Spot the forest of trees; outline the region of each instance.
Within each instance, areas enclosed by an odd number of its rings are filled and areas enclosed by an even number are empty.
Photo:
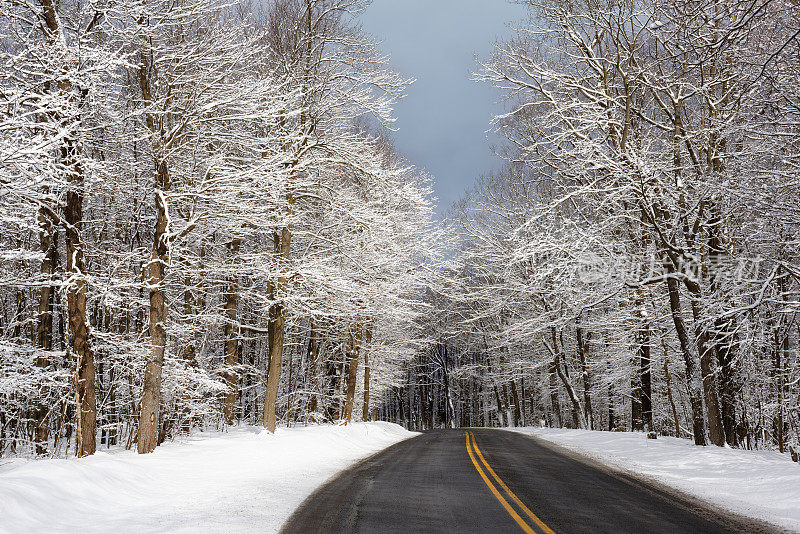
[[[86,2],[79,0],[0,0],[0,413],[0,454],[91,455],[97,447],[124,446],[146,453],[179,433],[246,422],[274,431],[277,423],[368,419],[389,386],[400,384],[404,362],[414,354],[422,336],[418,318],[428,311],[423,292],[437,253],[430,179],[407,164],[389,142],[392,109],[409,82],[388,69],[387,60],[357,24],[366,3],[360,0],[275,0],[251,4],[210,0],[117,0]]]
[[[786,450],[800,442],[800,4],[795,0],[523,0],[530,16],[477,67],[476,82],[493,85],[503,96],[504,110],[493,120],[503,169],[480,179],[437,225],[430,178],[404,160],[390,141],[394,106],[410,82],[389,69],[387,58],[357,23],[368,0],[266,0],[260,3],[211,0],[0,0],[0,442],[0,455],[89,456],[99,447],[124,446],[145,453],[177,435],[243,423],[264,426],[384,419],[413,428],[528,425],[645,432],[693,439],[696,444]]]
[[[635,430],[692,438],[695,443],[787,450],[800,436],[800,139],[800,4],[792,0],[577,0],[526,0],[531,18],[518,24],[515,38],[497,44],[493,56],[481,64],[475,78],[499,89],[508,108],[492,124],[503,141],[496,150],[506,163],[503,170],[484,178],[452,211],[452,228],[461,238],[456,265],[432,302],[438,312],[426,335],[438,342],[417,356],[409,384],[395,395],[386,415],[415,429],[446,425],[546,425],[603,430]]]

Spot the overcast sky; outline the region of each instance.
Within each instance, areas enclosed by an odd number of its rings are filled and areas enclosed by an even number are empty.
[[[397,148],[413,163],[428,170],[434,176],[440,215],[470,187],[478,176],[498,167],[498,161],[490,152],[486,131],[497,106],[497,94],[488,86],[471,81],[471,73],[476,70],[475,56],[487,58],[496,39],[511,35],[506,23],[522,19],[525,13],[523,8],[503,0],[375,0],[362,19],[364,30],[382,42],[382,49],[391,54],[393,67],[403,75],[418,80],[410,87],[407,97],[397,106],[395,127],[400,129],[395,135]]]

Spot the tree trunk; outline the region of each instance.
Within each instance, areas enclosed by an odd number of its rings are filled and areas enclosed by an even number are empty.
[[[364,383],[363,394],[362,417],[362,421],[369,421],[369,412],[370,394],[369,389],[370,369],[369,356],[367,351],[364,351]]]
[[[666,344],[664,344],[665,350],[664,369],[667,393],[672,413],[675,433],[675,437],[680,437],[680,428],[678,415],[672,392],[671,381],[671,377],[669,371],[669,361],[667,353]]]
[[[327,395],[327,401],[325,405],[325,413],[326,419],[330,422],[336,421],[338,413],[334,403],[339,387],[339,367],[335,361],[329,359],[325,364],[325,388]],[[403,406],[404,417],[408,414],[410,424],[410,417],[411,413],[409,404],[409,409],[407,413]]]
[[[319,345],[314,321],[313,318],[310,322],[309,342],[307,351],[307,355],[309,362],[309,372],[311,385],[310,390],[310,397],[308,410],[310,414],[316,414],[319,410],[319,397],[321,393],[321,384],[319,354]]]
[[[67,271],[72,281],[67,288],[68,355],[76,360],[75,388],[77,411],[76,415],[77,443],[77,455],[81,457],[93,454],[96,450],[96,406],[95,363],[89,340],[89,327],[86,312],[86,269],[80,232],[83,220],[84,171],[79,162],[80,150],[78,132],[68,130],[60,150],[60,162],[66,170],[68,186],[64,216],[67,259],[66,263]],[[47,29],[46,36],[51,43],[61,43],[64,37],[56,6],[51,0],[41,0],[42,12]],[[64,110],[69,109],[74,98],[72,81],[61,77],[58,83],[59,98],[64,101]],[[57,117],[70,129],[76,127],[76,119],[68,117]]]
[[[574,428],[583,428],[580,403],[572,386],[562,367],[561,363],[563,354],[558,341],[555,328],[551,328],[551,332],[553,344],[553,352],[555,369],[566,390],[572,406],[572,415]]]
[[[713,348],[708,334],[708,330],[702,323],[701,302],[695,297],[690,300],[695,324],[695,333],[697,341],[697,347],[700,354],[700,365],[703,389],[707,415],[710,441],[716,446],[725,446],[725,435],[716,387],[714,372],[712,368],[712,358]]]
[[[69,351],[77,360],[75,385],[77,412],[77,455],[81,457],[93,454],[96,450],[96,382],[94,355],[89,343],[89,327],[86,314],[87,287],[85,278],[86,268],[79,231],[82,225],[83,213],[82,207],[83,195],[81,189],[83,185],[82,171],[78,169],[70,175],[70,189],[67,195],[66,218],[69,228],[66,233],[67,271],[73,279],[67,290],[67,301],[69,332]]]
[[[640,356],[641,347],[639,345],[637,352],[637,356],[634,360],[634,369],[635,369],[631,378],[631,431],[635,432],[639,432],[643,431],[642,410],[642,399],[641,376],[637,363]]]
[[[736,351],[735,342],[735,327],[731,324],[734,320],[717,320],[716,325],[717,333],[714,345],[716,350],[719,379],[721,412],[726,442],[732,446],[738,446],[738,437],[736,431],[736,414],[735,355]]]
[[[518,395],[517,388],[514,380],[512,379],[510,382],[511,393],[514,404],[513,410],[514,426],[517,427],[522,425],[522,422],[520,408],[520,399]]]
[[[736,430],[736,387],[734,383],[735,377],[736,329],[735,318],[717,318],[714,323],[714,330],[711,339],[717,362],[719,390],[720,411],[725,440],[729,445],[736,446],[738,441]],[[717,269],[723,265],[724,259],[727,254],[722,236],[721,219],[716,209],[712,209],[714,216],[709,220],[708,225],[709,238],[708,243],[708,259],[711,283],[711,292],[720,294]],[[722,172],[724,166],[721,158],[714,158],[715,171]]]
[[[363,333],[363,328],[359,323],[349,330],[348,338],[347,354],[348,366],[345,402],[342,414],[342,419],[348,424],[351,422],[356,388],[358,363],[359,355]]]
[[[608,431],[615,431],[617,423],[615,410],[614,405],[614,395],[612,384],[608,384]]]
[[[594,419],[591,401],[591,381],[588,367],[589,353],[589,344],[591,336],[591,332],[587,333],[585,341],[583,335],[583,329],[579,326],[576,330],[577,349],[579,361],[581,366],[584,395],[584,412],[586,419],[586,425],[589,430],[594,428]]]
[[[774,346],[773,351],[773,366],[770,373],[774,381],[777,405],[777,410],[772,422],[774,438],[775,443],[778,447],[779,452],[784,453],[786,449],[786,444],[785,429],[786,425],[784,414],[785,381],[784,364],[788,356],[789,346],[789,332],[781,332],[780,322],[773,327]]]
[[[695,358],[691,351],[688,334],[682,316],[678,281],[671,276],[666,279],[669,294],[671,313],[680,345],[686,368],[689,395],[692,412],[694,441],[696,445],[706,445],[706,430],[702,402],[701,391]]]
[[[140,454],[151,453],[157,445],[159,434],[159,412],[161,397],[162,375],[166,344],[166,333],[165,326],[168,310],[164,285],[167,263],[169,259],[168,234],[168,210],[164,193],[169,190],[171,183],[166,163],[160,162],[157,169],[155,199],[157,214],[152,253],[148,268],[148,280],[150,309],[149,316],[150,348],[145,368],[143,392],[140,409],[137,446],[137,450]]]
[[[35,365],[41,369],[46,369],[49,365],[49,359],[43,352],[51,351],[53,346],[52,330],[53,326],[53,312],[55,292],[51,284],[57,261],[57,234],[49,217],[41,209],[39,214],[40,234],[40,247],[44,256],[40,268],[40,272],[47,283],[40,288],[37,315],[36,335],[37,347],[42,350],[37,354]],[[35,424],[34,440],[36,444],[36,454],[41,455],[46,454],[49,435],[46,419],[49,409],[44,399],[40,399],[32,413]]]
[[[237,396],[238,376],[234,369],[237,363],[239,335],[239,329],[237,319],[238,296],[236,280],[231,279],[224,297],[224,309],[226,317],[226,322],[224,328],[224,337],[225,341],[224,348],[226,367],[225,378],[228,389],[224,402],[223,413],[225,424],[234,425],[236,400]],[[238,253],[241,243],[241,239],[233,239],[228,246],[232,260]]]
[[[370,373],[371,371],[369,357],[369,349],[372,338],[372,328],[368,326],[366,333],[363,351],[364,355],[364,387],[363,396],[362,419],[364,422],[369,421],[370,393]]]
[[[650,366],[651,362],[650,329],[648,323],[642,323],[639,328],[636,335],[637,359],[637,368],[632,397],[632,430],[637,431],[649,431],[653,429],[652,410],[652,383]]]
[[[645,324],[642,329],[642,335],[639,358],[640,368],[641,394],[641,412],[644,431],[647,432],[654,430],[653,419],[652,394],[651,348],[650,343],[650,329],[649,324]]]
[[[284,328],[285,324],[284,311],[281,304],[273,305],[274,319],[271,319],[273,331],[269,338],[269,361],[263,413],[263,426],[270,432],[274,433],[276,426],[276,412],[279,381],[282,363],[284,339]]]
[[[556,375],[556,367],[557,363],[554,359],[550,364],[548,369],[549,381],[549,391],[551,403],[552,419],[552,426],[558,428],[562,426],[561,419],[561,412]]]
[[[517,427],[517,421],[514,419],[512,410],[510,405],[508,391],[508,385],[504,382],[501,388],[502,395],[501,396],[503,404],[503,410],[505,415],[506,425],[507,426]]]
[[[455,421],[455,408],[452,397],[452,391],[450,382],[451,378],[449,372],[449,358],[447,349],[447,345],[443,346],[442,359],[443,380],[445,401],[445,424],[446,428],[453,428]]]
[[[285,309],[280,299],[272,308],[272,333],[269,337],[270,354],[263,414],[263,425],[270,432],[274,432],[276,428],[276,407],[284,346],[285,324]],[[283,271],[279,277],[275,286],[275,298],[281,299],[287,284],[286,270],[288,266],[292,235],[289,227],[284,227],[280,235],[274,234],[274,243],[277,260]],[[293,204],[290,198],[289,205]]]
[[[499,391],[499,390],[496,384],[494,386],[494,391],[496,400],[498,417],[500,427],[504,427],[507,426],[505,419],[504,413],[504,409]]]

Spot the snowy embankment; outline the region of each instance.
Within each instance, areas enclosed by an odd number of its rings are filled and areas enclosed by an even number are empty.
[[[0,460],[0,532],[79,532],[83,533],[188,532],[275,532],[301,502],[326,480],[361,459],[416,434],[389,423],[360,423],[347,426],[318,426],[305,428],[279,429],[274,436],[255,428],[235,428],[225,433],[202,433],[177,443],[165,443],[152,454],[139,456],[132,451],[114,450],[83,459],[21,460]]]
[[[511,430],[535,436],[581,454],[613,468],[638,477],[652,480],[694,496],[712,504],[752,518],[760,519],[790,530],[800,532],[800,467],[786,455],[771,451],[753,451],[725,448],[696,446],[689,440],[665,437],[649,441],[643,433],[623,433],[543,428],[520,428]]]

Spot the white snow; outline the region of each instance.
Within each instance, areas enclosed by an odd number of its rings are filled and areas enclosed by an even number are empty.
[[[543,428],[518,428],[509,430],[532,435],[569,449],[618,470],[637,476],[651,479],[699,498],[707,502],[740,514],[769,522],[784,528],[800,532],[800,465],[792,462],[788,456],[772,451],[752,451],[710,446],[706,447],[696,446],[689,440],[661,436],[656,440],[647,440],[644,433],[625,433]]]
[[[390,423],[358,423],[347,426],[319,426],[278,430],[274,435],[253,427],[234,428],[224,433],[202,433],[179,442],[164,444],[150,455],[137,455],[134,451],[114,450],[81,459],[20,460],[0,461],[0,533],[39,532],[123,533],[156,532],[276,532],[297,506],[322,483],[359,460],[416,434]]]

